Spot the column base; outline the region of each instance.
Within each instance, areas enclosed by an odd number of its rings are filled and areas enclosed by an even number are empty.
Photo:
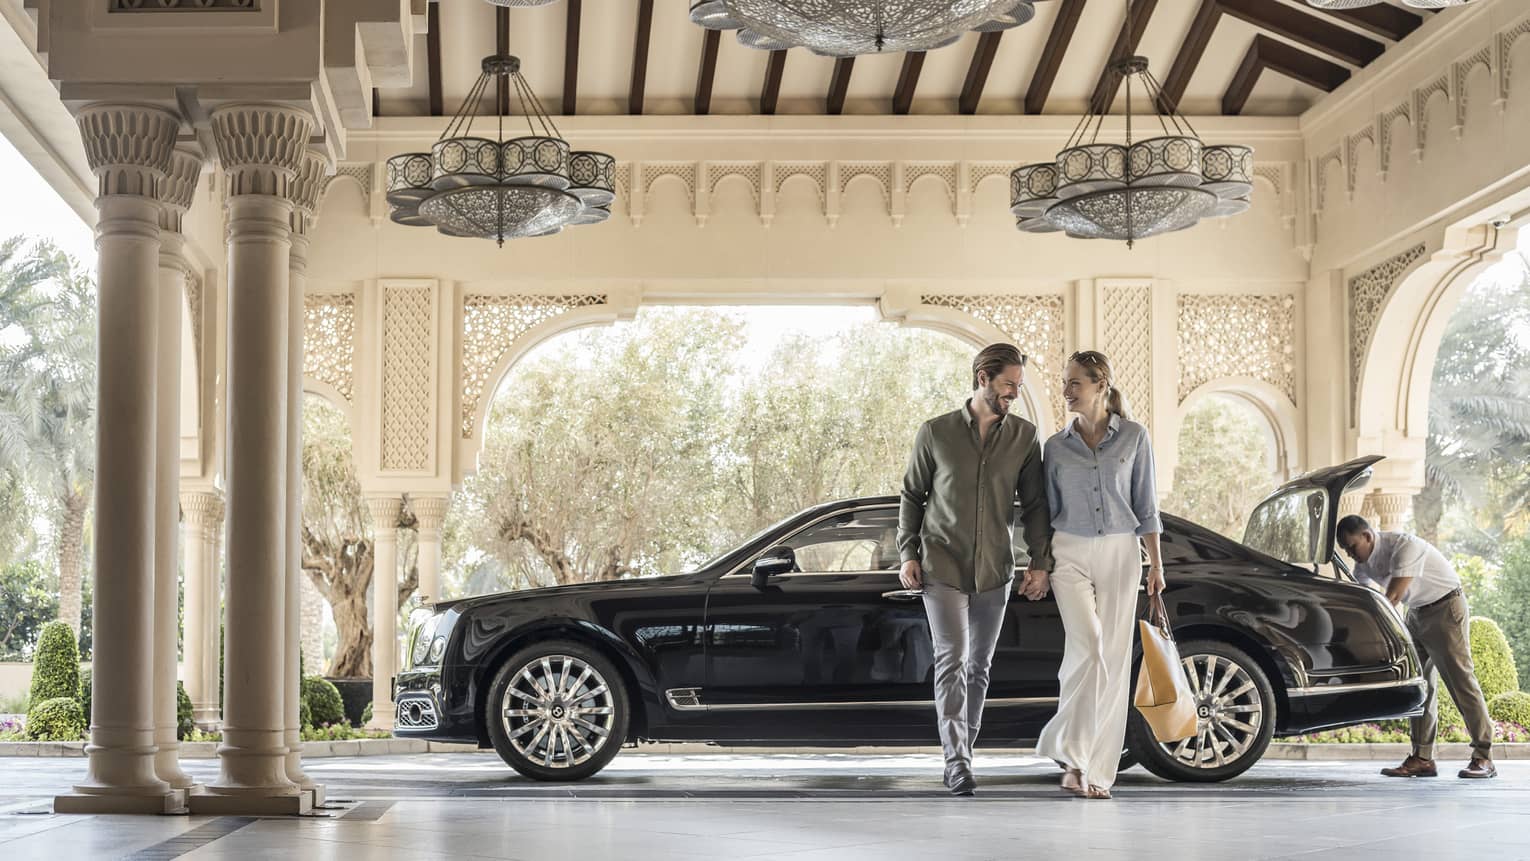
[[[303,815],[311,812],[314,806],[315,794],[306,790],[293,795],[223,794],[203,790],[189,796],[189,807],[192,815],[240,815],[263,816]]]
[[[310,797],[311,801],[311,807],[314,809],[319,809],[324,807],[326,803],[326,793],[324,785],[320,784],[315,784],[310,787],[305,788],[301,791]]]
[[[78,792],[54,797],[53,809],[55,814],[86,814],[109,815],[123,814],[138,815],[177,815],[187,813],[188,789],[174,789],[164,794],[142,795],[120,794],[91,794]]]

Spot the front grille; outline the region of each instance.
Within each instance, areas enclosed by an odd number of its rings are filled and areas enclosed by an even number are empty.
[[[432,730],[438,728],[438,717],[434,703],[431,699],[423,697],[411,697],[397,701],[396,709],[396,727],[401,729],[422,730]]]

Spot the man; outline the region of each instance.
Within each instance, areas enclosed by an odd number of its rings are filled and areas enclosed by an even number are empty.
[[[1469,612],[1458,575],[1439,550],[1411,534],[1376,531],[1359,515],[1349,515],[1338,521],[1337,543],[1356,563],[1356,579],[1378,587],[1392,604],[1408,606],[1406,623],[1424,667],[1428,688],[1424,714],[1411,720],[1412,754],[1398,767],[1381,770],[1388,777],[1433,777],[1438,775],[1433,756],[1437,728],[1437,691],[1440,678],[1461,712],[1472,738],[1473,755],[1468,766],[1457,773],[1460,778],[1487,779],[1497,775],[1490,756],[1494,727],[1474,671],[1469,638]]]
[[[980,727],[991,664],[1016,565],[1012,540],[1017,499],[1030,561],[1019,592],[1034,601],[1045,593],[1045,573],[1051,569],[1050,524],[1037,430],[1034,424],[1008,413],[1021,391],[1026,358],[1015,346],[1000,343],[984,348],[973,361],[973,392],[961,408],[927,421],[917,432],[901,495],[898,536],[902,568],[899,579],[906,589],[922,589],[935,652],[934,685],[939,733],[945,758],[945,783],[954,795],[972,795],[977,785],[971,771],[972,749]]]

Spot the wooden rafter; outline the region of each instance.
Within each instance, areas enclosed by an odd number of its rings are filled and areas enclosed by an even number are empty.
[[[1224,13],[1353,66],[1363,67],[1381,55],[1386,48],[1383,44],[1325,19],[1270,0],[1218,0]]]
[[[892,103],[893,114],[905,115],[909,113],[926,54],[921,52],[906,52]]]
[[[501,54],[509,54],[509,7],[496,7],[496,53]],[[498,115],[503,116],[509,113],[510,90],[507,79],[496,75],[495,81],[496,87],[496,105]]]
[[[777,108],[787,52],[786,50],[775,50],[770,53],[760,100],[760,114],[765,115],[773,115]]]
[[[707,29],[704,34],[703,45],[698,70],[696,87],[692,111],[699,116],[709,114],[720,44],[721,30]]]
[[[1114,66],[1118,61],[1134,54],[1155,9],[1158,0],[1136,0],[1130,7],[1130,16],[1123,23],[1107,62],[1098,79],[1090,101],[1091,110],[1102,113],[1108,111],[1121,85],[1122,77],[1115,70]]]
[[[1227,115],[1241,114],[1262,73],[1268,69],[1330,93],[1350,77],[1350,71],[1345,67],[1260,33],[1254,39],[1223,97],[1222,112]]]
[[[971,61],[959,101],[959,109],[962,114],[972,115],[976,113],[1003,31],[981,33]]]
[[[854,65],[855,57],[836,58],[829,91],[826,101],[826,112],[831,115],[837,115],[842,114]]]
[[[567,116],[575,116],[577,109],[578,75],[582,6],[582,0],[568,0],[565,43],[564,82],[562,98],[562,113]]]
[[[1424,23],[1420,15],[1390,5],[1378,4],[1378,5],[1348,9],[1317,10],[1323,13],[1347,22],[1391,41],[1400,41]]]
[[[428,97],[429,112],[431,116],[443,116],[444,110],[441,70],[441,28],[440,3],[431,1],[428,5],[427,18],[427,40],[426,47],[427,59]]]
[[[635,33],[634,54],[629,95],[628,113],[634,115],[643,114],[644,95],[654,8],[654,0],[639,0],[639,5]]]
[[[1219,0],[1203,0],[1171,68],[1163,82],[1159,109],[1167,114],[1176,111],[1190,79],[1198,67],[1222,13]]]
[[[1039,114],[1043,112],[1055,79],[1068,48],[1085,4],[1085,0],[1062,0],[1060,7],[1044,48],[1030,82],[1025,99],[1024,106],[1026,114]]]

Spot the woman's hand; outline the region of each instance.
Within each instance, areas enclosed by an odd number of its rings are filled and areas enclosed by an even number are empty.
[[[1161,564],[1149,566],[1146,587],[1149,595],[1157,595],[1163,592],[1166,586],[1166,584]]]

